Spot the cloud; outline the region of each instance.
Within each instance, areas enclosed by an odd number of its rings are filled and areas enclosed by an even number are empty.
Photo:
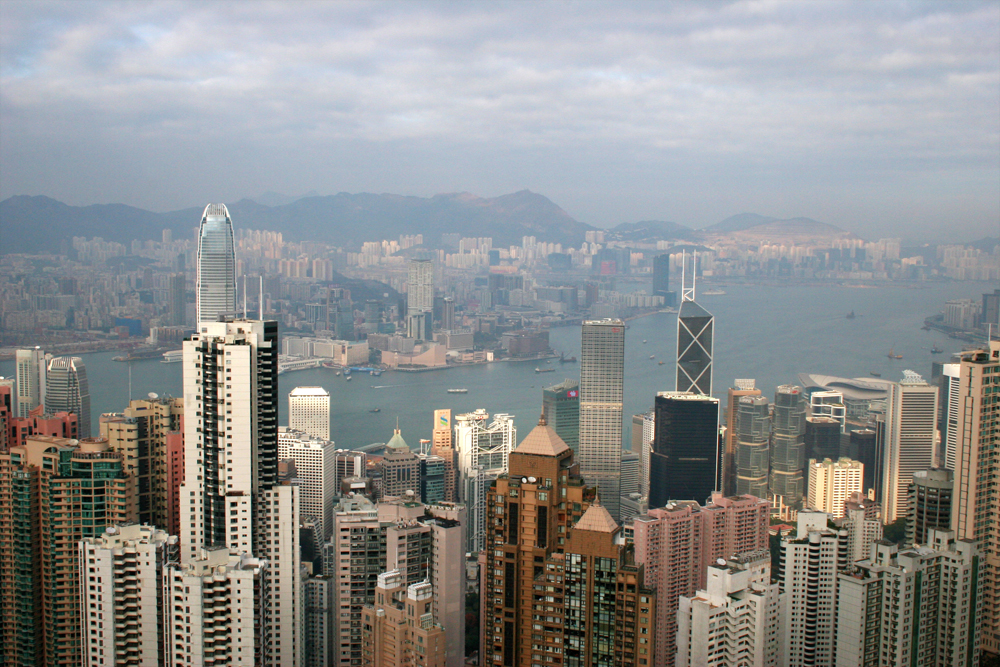
[[[974,226],[1000,217],[997,156],[1000,152],[1000,6],[992,2],[902,4],[817,2],[662,3],[177,3],[3,3],[0,7],[0,195],[40,192],[75,203],[118,200],[159,209],[184,206],[218,192],[238,197],[264,190],[367,190],[427,194],[452,189],[494,194],[525,186],[549,195],[580,219],[599,224],[654,216],[705,225],[738,210],[818,216],[843,226],[917,203],[923,219],[896,215],[891,224],[929,227],[955,207],[954,197],[932,197],[923,185],[931,177],[969,193],[961,212]],[[833,184],[844,186],[845,202],[820,194]],[[860,201],[846,201],[847,193],[865,193]]]

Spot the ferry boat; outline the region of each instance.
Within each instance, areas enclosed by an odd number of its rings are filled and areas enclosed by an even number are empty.
[[[161,363],[180,363],[183,359],[183,350],[170,350],[163,353]]]
[[[939,354],[943,352],[944,350],[935,345],[930,350],[931,354]]]
[[[540,373],[555,372],[555,368],[547,368],[543,369],[536,366],[535,371],[536,373]]]
[[[464,388],[449,388],[451,389],[447,389],[447,393],[452,394],[463,394],[468,393],[468,389]]]
[[[376,407],[377,408],[370,409],[369,412],[372,413],[378,413],[381,411],[380,408]]]
[[[702,296],[712,296],[725,295],[726,293],[723,289],[714,288],[713,289],[709,289],[703,292],[702,291]]]
[[[897,359],[895,360],[903,359],[903,355],[895,353],[894,348],[890,350],[887,356],[890,359]]]

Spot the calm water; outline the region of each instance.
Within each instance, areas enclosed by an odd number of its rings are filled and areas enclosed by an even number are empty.
[[[920,330],[925,316],[941,310],[946,299],[975,298],[995,286],[982,283],[939,283],[916,288],[897,286],[854,288],[839,286],[726,286],[724,295],[699,297],[699,302],[716,316],[714,394],[723,396],[735,378],[754,378],[767,396],[780,384],[796,381],[797,373],[814,372],[847,377],[868,377],[870,371],[882,373],[883,379],[899,379],[904,368],[929,376],[932,360],[944,360],[962,345],[938,332]],[[286,423],[288,391],[299,385],[322,385],[331,392],[332,433],[339,446],[354,447],[389,440],[398,420],[403,436],[411,446],[430,436],[433,409],[450,408],[457,414],[479,409],[515,414],[519,440],[534,426],[540,412],[542,387],[578,376],[578,363],[505,363],[420,373],[385,372],[380,378],[357,374],[350,383],[323,368],[280,375],[282,423]],[[650,408],[655,392],[674,389],[676,315],[657,314],[631,321],[626,338],[625,417]],[[118,352],[83,355],[89,375],[94,425],[102,412],[121,411],[129,398],[128,366],[111,360]],[[150,393],[180,395],[182,365],[149,360],[132,363],[132,397],[143,397]],[[555,350],[579,357],[580,327],[553,328],[549,341]],[[0,375],[13,375],[14,361],[1,361]],[[467,395],[446,394],[446,388],[468,388]],[[893,361],[886,356],[891,347],[905,359]],[[535,374],[536,365],[556,369],[553,373]],[[929,349],[936,343],[946,353],[932,356]],[[851,321],[844,316],[852,309],[857,317]]]

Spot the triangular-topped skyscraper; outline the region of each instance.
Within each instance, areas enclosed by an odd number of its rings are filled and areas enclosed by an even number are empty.
[[[714,326],[714,316],[695,301],[695,290],[697,263],[696,253],[692,255],[690,275],[691,285],[687,285],[688,275],[688,258],[686,252],[682,257],[683,266],[682,275],[682,300],[677,321],[677,360],[676,391],[685,391],[708,396],[712,396]]]

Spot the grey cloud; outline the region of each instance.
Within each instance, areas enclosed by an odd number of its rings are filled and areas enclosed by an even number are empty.
[[[451,189],[491,195],[525,186],[548,195],[578,218],[598,224],[657,216],[698,226],[747,208],[774,215],[809,215],[865,233],[920,233],[953,228],[952,216],[960,215],[974,231],[990,232],[1000,215],[1000,4],[815,2],[661,3],[18,3],[0,3],[0,173],[0,194],[43,193],[74,203],[116,200],[161,209],[266,190],[387,191],[427,195]]]

